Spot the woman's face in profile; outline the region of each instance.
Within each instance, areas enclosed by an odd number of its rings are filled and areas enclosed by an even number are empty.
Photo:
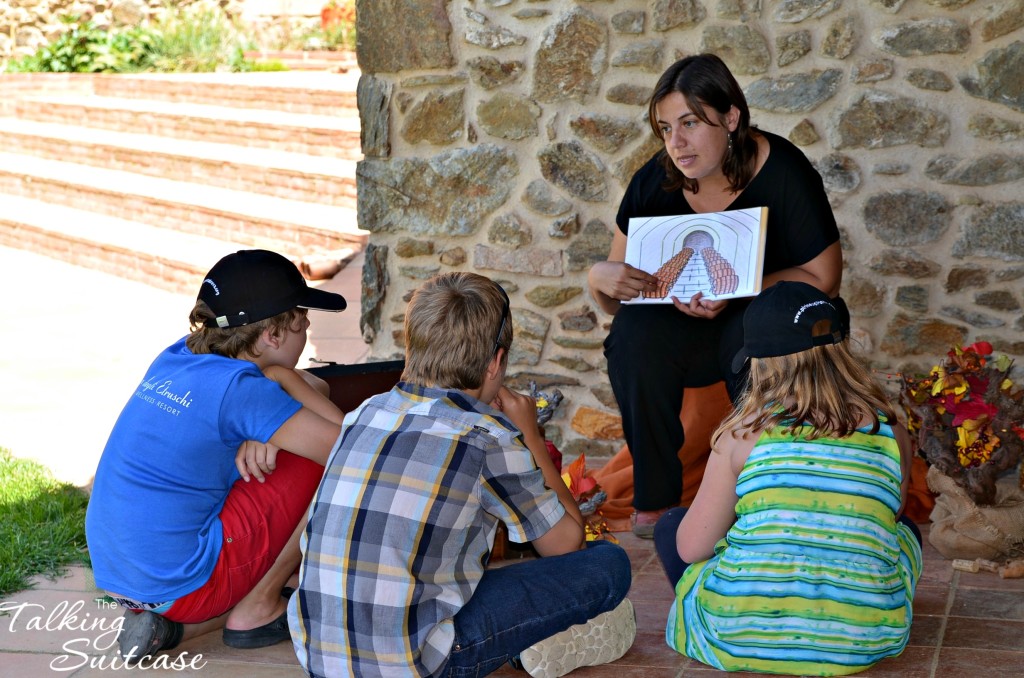
[[[713,125],[705,122],[692,111],[684,96],[678,92],[672,92],[655,105],[656,117],[667,152],[675,165],[686,177],[697,180],[723,175],[722,164],[729,145],[728,133],[735,129],[739,111],[734,107],[724,116],[720,116],[716,111],[705,109],[701,113],[713,121],[718,120],[719,124]]]

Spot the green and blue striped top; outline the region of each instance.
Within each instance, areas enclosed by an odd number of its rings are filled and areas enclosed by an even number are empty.
[[[667,643],[681,653],[721,670],[820,676],[845,675],[864,670],[886,657],[900,655],[909,637],[914,589],[921,572],[921,547],[909,527],[895,520],[901,501],[900,451],[890,427],[883,422],[876,435],[863,428],[849,437],[808,440],[779,428],[762,433],[737,479],[737,519],[710,560],[690,566],[678,584],[667,627]]]

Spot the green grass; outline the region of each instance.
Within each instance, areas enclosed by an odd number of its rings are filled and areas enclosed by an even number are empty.
[[[46,468],[32,461],[14,458],[8,450],[0,448],[0,598],[26,588],[31,578],[37,575],[57,576],[66,565],[77,563],[88,564],[84,524],[88,496],[72,485],[55,480]]]

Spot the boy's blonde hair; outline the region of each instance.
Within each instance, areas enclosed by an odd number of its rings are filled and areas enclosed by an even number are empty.
[[[216,318],[215,314],[205,302],[197,301],[189,316],[191,333],[186,339],[186,347],[195,354],[215,354],[237,359],[241,356],[258,357],[260,354],[257,348],[258,341],[263,331],[269,328],[277,335],[287,331],[297,331],[300,319],[306,316],[307,310],[303,308],[294,308],[272,317],[237,327],[208,327],[205,323]]]
[[[442,388],[466,390],[480,388],[490,361],[499,347],[505,349],[504,362],[513,339],[512,322],[507,294],[498,284],[486,277],[470,272],[452,272],[434,276],[415,291],[406,310],[405,321],[406,358],[402,380]]]
[[[751,359],[749,388],[734,412],[723,421],[712,436],[712,446],[728,431],[735,437],[739,430],[747,428],[756,431],[784,425],[791,434],[806,423],[805,437],[811,440],[822,437],[845,437],[851,434],[866,420],[872,421],[872,432],[877,432],[881,415],[890,423],[896,423],[895,411],[887,395],[872,375],[850,352],[848,339],[836,344],[820,346],[784,356]]]

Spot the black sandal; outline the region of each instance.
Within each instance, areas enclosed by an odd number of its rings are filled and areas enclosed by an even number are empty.
[[[247,630],[234,630],[225,628],[223,632],[223,643],[230,647],[240,649],[253,649],[271,646],[290,638],[287,617],[287,610],[276,619],[262,626]]]

